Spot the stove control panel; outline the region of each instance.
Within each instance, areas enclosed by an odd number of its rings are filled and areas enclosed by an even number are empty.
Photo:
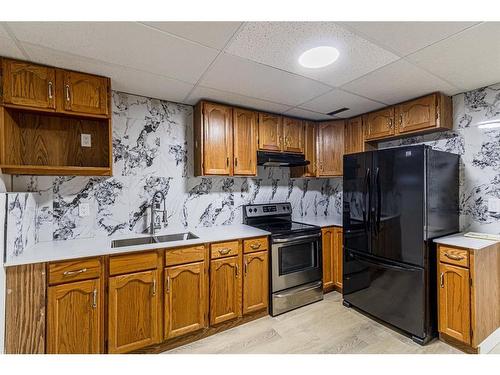
[[[287,202],[285,203],[268,204],[264,204],[248,205],[244,206],[244,213],[246,217],[256,217],[278,215],[291,215],[292,211],[291,204]]]

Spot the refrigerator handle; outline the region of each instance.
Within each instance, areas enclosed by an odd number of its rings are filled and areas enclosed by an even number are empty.
[[[370,219],[370,172],[371,174],[370,168],[367,168],[365,174],[364,184],[363,191],[363,206],[364,206],[362,211],[363,215],[363,224],[365,232],[368,230],[367,225],[369,223]],[[368,203],[367,201],[368,198]]]
[[[377,168],[376,171],[376,177],[375,177],[377,188],[377,208],[376,227],[377,233],[381,232],[380,231],[381,213],[381,188],[380,179],[379,168]]]

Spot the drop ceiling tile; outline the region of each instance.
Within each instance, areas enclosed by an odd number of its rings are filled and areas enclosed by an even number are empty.
[[[474,25],[476,22],[344,22],[340,25],[345,25],[353,30],[361,36],[366,38],[390,50],[394,51],[399,55],[404,56],[444,39],[469,27]]]
[[[306,78],[235,56],[227,54],[221,54],[217,60],[204,77],[200,83],[203,86],[279,103],[294,106],[309,100],[330,90],[330,87],[318,82]]]
[[[225,51],[235,55],[302,75],[335,86],[339,86],[380,67],[398,59],[396,55],[370,42],[333,22],[250,22],[245,24]],[[322,45],[336,46],[340,53],[338,60],[330,66],[318,69],[310,69],[302,67],[298,62],[298,58],[305,50]]]
[[[335,89],[306,103],[302,104],[301,107],[307,109],[326,114],[335,110],[345,107],[350,109],[340,113],[335,117],[347,118],[371,111],[385,106],[385,104],[381,103],[352,94],[339,89]]]
[[[218,51],[153,29],[144,25],[133,22],[12,22],[7,23],[19,40],[82,56],[137,69],[189,82],[195,83],[217,55]]]
[[[349,91],[380,102],[388,104],[393,104],[433,92],[440,91],[446,94],[451,95],[458,93],[459,89],[415,66],[404,60],[400,60],[347,84],[343,88]]]
[[[194,86],[191,84],[159,75],[134,69],[85,58],[35,45],[23,43],[23,46],[35,62],[50,65],[57,66],[79,71],[106,76],[111,78],[112,89],[119,91],[176,102],[181,102]]]
[[[26,58],[11,38],[0,35],[0,56],[4,57],[8,57],[18,59],[26,59]]]
[[[143,22],[150,26],[161,30],[202,44],[217,49],[222,49],[243,22]]]
[[[469,90],[500,82],[500,22],[488,22],[471,28],[450,38],[426,48],[408,57],[409,60],[443,78],[464,90]]]
[[[335,117],[312,111],[301,108],[296,107],[286,111],[284,114],[290,116],[297,117],[309,120],[333,120],[336,118]]]
[[[261,100],[257,98],[248,97],[229,92],[209,88],[201,86],[197,86],[190,95],[186,103],[194,105],[201,99],[206,99],[229,104],[256,109],[257,110],[272,112],[277,113],[281,113],[290,108],[288,105]]]

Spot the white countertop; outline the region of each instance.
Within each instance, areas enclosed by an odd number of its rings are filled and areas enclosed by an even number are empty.
[[[477,239],[463,236],[464,233],[458,233],[453,235],[445,236],[440,238],[434,239],[434,242],[440,244],[458,247],[471,249],[478,250],[492,245],[497,243],[497,241],[489,240]]]
[[[134,234],[100,238],[96,238],[40,242],[28,249],[22,254],[4,263],[4,267],[27,264],[82,258],[86,257],[107,255],[156,249],[162,249],[192,245],[263,236],[271,234],[266,231],[242,224],[237,225],[229,225],[189,229],[158,231],[157,235],[187,232],[191,232],[200,238],[194,239],[168,242],[152,244],[111,248],[111,240],[140,237],[147,237],[147,234]]]
[[[299,217],[293,218],[293,221],[307,224],[314,225],[321,227],[326,227],[335,226],[342,227],[342,217],[334,216],[313,216],[309,217]]]

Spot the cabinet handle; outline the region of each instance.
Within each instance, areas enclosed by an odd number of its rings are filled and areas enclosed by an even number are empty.
[[[232,250],[229,248],[222,248],[224,249],[220,249],[218,250],[220,255],[226,255]]]
[[[236,167],[238,164],[238,158],[235,158],[235,159],[234,163]]]
[[[93,294],[93,299],[92,308],[94,308],[94,310],[97,306],[97,289],[94,289]]]
[[[253,243],[249,246],[253,249],[259,249],[261,245],[260,243]]]
[[[229,157],[227,157],[226,160],[226,166],[229,167]]]
[[[156,296],[157,289],[156,284],[156,279],[153,279],[152,290],[152,296]]]
[[[464,259],[464,257],[451,254],[445,253],[443,254],[450,259],[454,260],[459,261]]]
[[[53,93],[52,88],[53,90],[53,85],[52,81],[49,81],[48,84],[48,98],[51,99],[53,98]]]
[[[444,273],[441,273],[440,276],[440,287],[443,288],[444,288]]]
[[[244,273],[246,276],[247,272],[247,262],[245,259],[244,266]]]
[[[70,99],[70,88],[69,84],[67,84],[65,85],[66,97],[66,101],[68,101],[69,103]]]
[[[238,264],[236,264],[235,269],[236,278],[238,278],[239,274],[239,268]]]
[[[400,122],[399,122],[401,126],[403,122],[403,115],[401,112],[400,117]]]
[[[87,269],[85,268],[82,269],[74,271],[66,271],[62,274],[65,276],[71,276],[83,273],[87,271]]]
[[[167,276],[166,285],[167,283],[166,288],[166,293],[169,293],[170,291],[170,276]]]
[[[393,122],[392,118],[390,119],[389,120],[389,128],[392,129],[393,127]]]

